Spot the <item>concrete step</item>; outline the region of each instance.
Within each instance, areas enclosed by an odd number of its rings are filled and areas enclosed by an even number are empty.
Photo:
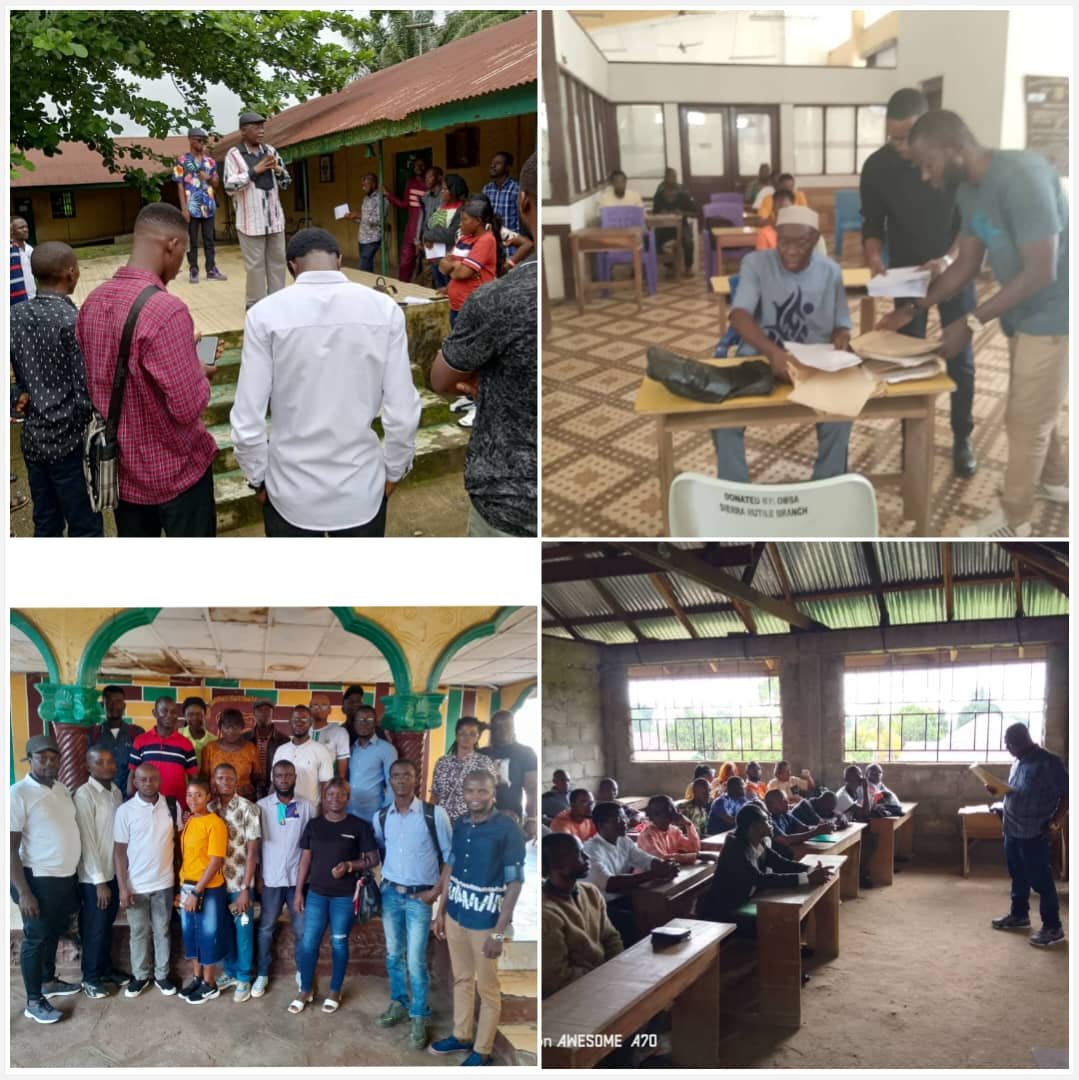
[[[419,428],[416,438],[416,451],[413,468],[401,486],[408,486],[462,470],[471,430],[462,428],[454,421]],[[261,521],[261,507],[240,470],[234,469],[216,473],[214,479],[218,534],[222,535]]]

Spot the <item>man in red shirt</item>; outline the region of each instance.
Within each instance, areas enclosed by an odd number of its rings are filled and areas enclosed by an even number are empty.
[[[123,328],[136,298],[148,285],[157,289],[141,309],[131,342],[129,368],[118,431],[120,504],[114,513],[119,536],[214,536],[216,528],[212,467],[217,445],[199,418],[210,399],[209,372],[198,360],[193,320],[185,304],[165,290],[182,266],[188,241],[187,226],[179,209],[163,202],[144,206],[135,221],[133,250],[127,264],[89,294],[78,315],[75,332],[85,360],[88,386],[93,405],[102,416],[107,416]]]
[[[168,697],[159,697],[154,704],[155,727],[137,737],[133,743],[129,758],[128,798],[134,794],[134,776],[137,766],[144,763],[155,765],[160,775],[160,794],[180,800],[184,800],[188,778],[198,775],[198,762],[192,743],[178,732],[180,717],[178,702]]]
[[[413,175],[405,185],[403,196],[399,197],[387,187],[384,187],[384,193],[388,201],[397,208],[408,212],[408,216],[400,244],[398,279],[405,282],[412,282],[417,255],[416,243],[419,238],[419,227],[423,214],[423,197],[428,190],[425,178],[429,163],[424,157],[416,157],[412,163]]]

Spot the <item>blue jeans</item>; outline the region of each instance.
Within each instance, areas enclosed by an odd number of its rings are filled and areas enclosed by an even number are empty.
[[[816,423],[818,443],[818,452],[811,479],[816,480],[843,475],[848,471],[848,447],[852,424],[848,422]],[[745,452],[744,429],[713,429],[712,435],[717,455],[717,476],[722,479],[735,482],[750,483],[750,476]]]
[[[106,909],[100,909],[97,904],[97,886],[80,882],[79,887],[82,903],[79,922],[82,945],[82,977],[84,982],[97,984],[112,971],[111,952],[113,925],[117,917],[119,899],[117,882],[114,877],[108,884],[110,891],[110,900]]]
[[[82,450],[76,449],[60,462],[49,464],[26,460],[28,480],[33,505],[34,537],[63,537],[66,525],[68,537],[104,537],[102,515],[91,510],[83,469]]]
[[[384,882],[382,886],[382,921],[386,944],[386,965],[390,983],[390,997],[409,1008],[411,1018],[430,1016],[428,1004],[429,975],[426,957],[427,944],[432,922],[432,908],[412,895],[404,896]],[[409,985],[413,1000],[409,1003]]]
[[[974,394],[975,372],[972,344],[968,344],[960,353],[946,360],[947,372],[956,384],[956,389],[951,396],[951,425],[954,437],[958,439],[968,437],[973,429],[972,409]],[[975,285],[971,282],[954,296],[937,305],[942,327],[946,326],[976,309],[977,303]],[[919,310],[913,319],[899,332],[918,338],[926,338],[928,312]],[[906,303],[906,299],[896,299],[896,306]]]
[[[260,895],[261,907],[257,944],[257,975],[268,976],[270,972],[272,941],[278,918],[283,907],[288,906],[294,938],[294,962],[296,970],[300,971],[301,961],[301,945],[304,922],[304,913],[296,911],[294,906],[295,886],[276,887],[264,886]]]
[[[439,260],[433,260],[428,264],[431,266],[434,288],[441,288],[446,286],[449,280],[449,276],[441,271],[439,264]]]
[[[1058,898],[1053,878],[1050,860],[1050,839],[1043,836],[1027,839],[1004,836],[1004,846],[1007,865],[1012,882],[1011,895],[1011,914],[1018,917],[1026,917],[1029,913],[1029,895],[1031,888],[1038,893],[1041,920],[1045,929],[1057,929],[1061,926]]]
[[[252,978],[254,951],[254,910],[250,906],[246,913],[247,923],[243,926],[241,915],[231,915],[234,931],[229,949],[224,961],[224,974],[236,979],[239,983],[249,983]],[[228,904],[235,904],[240,892],[229,891],[228,896]]]
[[[331,930],[332,960],[331,992],[339,992],[343,984],[349,957],[348,936],[355,919],[352,896],[326,897],[309,889],[305,905],[303,942],[301,952],[301,992],[307,992],[311,990],[320,947],[325,928],[329,923]]]
[[[379,251],[381,246],[381,241],[373,241],[375,242],[359,243],[359,258],[361,271],[374,272],[374,264],[375,258]]]

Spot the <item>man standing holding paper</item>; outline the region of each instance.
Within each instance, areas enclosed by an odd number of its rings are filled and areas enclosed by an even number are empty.
[[[874,277],[884,273],[883,250],[887,243],[891,267],[917,267],[929,270],[932,282],[954,261],[960,221],[956,201],[957,179],[938,189],[923,180],[919,167],[912,161],[907,139],[913,125],[929,108],[922,92],[906,87],[891,95],[886,110],[887,143],[867,158],[861,173],[860,187],[863,222],[863,246],[866,263]],[[968,340],[959,351],[947,356],[947,370],[957,387],[951,398],[951,424],[953,435],[953,469],[956,476],[969,477],[977,470],[977,461],[971,440],[975,373],[972,343]],[[953,295],[940,301],[938,307],[942,327],[962,318],[978,305],[972,280]],[[925,339],[929,306],[919,310],[900,332]],[[912,296],[895,300],[897,309],[911,302]]]
[[[1011,880],[1011,909],[1008,915],[992,920],[992,927],[1003,930],[1029,928],[1029,897],[1031,888],[1039,894],[1042,929],[1030,936],[1030,944],[1044,948],[1064,939],[1057,896],[1050,863],[1050,842],[1067,817],[1067,773],[1061,758],[1035,743],[1026,725],[1017,722],[1005,729],[1004,745],[1015,760],[1006,785],[985,784],[986,790],[995,795],[1006,789],[1002,812],[1005,856]]]

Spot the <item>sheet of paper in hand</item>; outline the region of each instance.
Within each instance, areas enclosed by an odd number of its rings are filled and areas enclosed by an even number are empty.
[[[850,349],[862,358],[886,361],[903,366],[914,363],[922,363],[939,349],[942,339],[938,336],[924,339],[912,337],[895,331],[873,330],[851,339]]]
[[[335,220],[340,220],[346,217],[350,210],[348,203],[335,206],[334,213]]]
[[[867,286],[868,295],[875,297],[906,298],[923,297],[927,294],[931,272],[913,267],[889,269],[883,274],[871,278]]]
[[[798,361],[808,367],[827,372],[833,372],[858,365],[861,361],[860,357],[852,352],[837,350],[830,344],[804,344],[787,342],[785,347]]]

